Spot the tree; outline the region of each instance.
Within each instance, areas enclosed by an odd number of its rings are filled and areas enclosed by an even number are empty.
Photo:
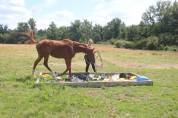
[[[58,37],[58,30],[56,24],[53,22],[52,21],[47,30],[47,38],[52,39],[57,39]]]
[[[20,32],[28,32],[29,30],[29,28],[28,23],[24,22],[19,22],[17,27],[17,31]]]
[[[0,24],[0,43],[6,43],[7,40],[10,34],[9,35],[10,31],[7,25],[4,25]]]
[[[124,23],[121,23],[120,28],[120,34],[118,38],[125,39],[127,38],[127,29]]]
[[[73,39],[71,40],[79,41],[81,37],[81,35],[80,28],[81,24],[80,20],[75,20],[72,24],[71,22],[71,26],[69,28],[69,38]]]
[[[39,29],[41,30],[38,30],[36,34],[37,38],[37,39],[46,38],[47,38],[47,30]]]
[[[142,19],[142,20],[144,24],[148,30],[146,34],[147,34],[147,38],[149,33],[150,37],[151,35],[158,36],[159,38],[159,42],[160,44],[165,46],[168,45],[173,45],[178,44],[178,8],[178,3],[175,1],[172,5],[171,1],[160,1],[154,6],[150,6],[148,10],[143,14]]]
[[[110,27],[110,32],[112,32],[112,38],[116,38],[120,37],[120,34],[121,30],[120,32],[121,28],[121,20],[117,18],[115,18],[110,22],[108,24],[109,29]]]
[[[102,41],[103,39],[103,30],[102,26],[96,24],[93,28],[92,33],[92,39],[96,42]]]
[[[139,30],[139,34],[141,38],[146,38],[150,36],[151,34],[151,28],[150,30],[151,26],[150,25],[146,25],[141,21],[139,25],[138,24]]]
[[[137,40],[140,39],[139,31],[139,27],[135,25],[131,25],[133,26],[127,27],[127,39],[131,41]]]
[[[170,10],[170,13],[165,15],[164,19],[163,17],[162,27],[160,28],[165,29],[162,31],[166,32],[169,32],[173,34],[174,35],[178,34],[178,4],[176,1],[172,6]]]
[[[81,29],[79,29],[81,34],[81,39],[79,40],[84,41],[89,40],[92,36],[92,23],[86,20],[84,20],[81,24],[79,28]]]
[[[68,28],[64,26],[60,27],[58,29],[58,37],[59,39],[63,39],[68,38]]]
[[[37,29],[36,28],[36,21],[32,18],[31,17],[28,21],[28,22],[30,29],[33,31],[34,35]]]
[[[6,25],[2,26],[4,25],[0,24],[0,34],[8,33],[8,26]]]
[[[122,22],[119,18],[114,18],[114,19],[109,22],[108,22],[106,26],[104,26],[103,31],[104,39],[108,40],[112,38],[116,39],[117,38],[125,37],[125,33],[126,29],[125,28],[125,24],[123,23]]]
[[[103,29],[103,39],[106,40],[110,40],[112,37],[112,33],[109,26],[107,25],[108,26],[104,26]]]
[[[143,12],[142,21],[146,24],[152,25],[158,22],[161,22],[166,14],[170,13],[171,3],[170,1],[158,1],[156,5],[157,6],[153,6],[153,5],[148,8],[144,14]]]

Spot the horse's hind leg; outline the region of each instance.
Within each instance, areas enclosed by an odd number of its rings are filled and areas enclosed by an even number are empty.
[[[43,57],[42,56],[38,56],[38,57],[35,61],[33,65],[33,69],[32,74],[34,74],[35,70],[35,69],[37,65],[41,60]]]
[[[65,59],[66,64],[67,68],[67,69],[69,72],[69,78],[70,80],[72,76],[71,71],[71,59]]]
[[[60,75],[62,75],[66,74],[67,71],[69,71],[69,78],[73,77],[71,75],[71,59],[65,59],[66,66],[66,70]]]
[[[43,63],[46,68],[51,72],[52,72],[52,71],[48,65],[48,60],[49,56],[50,55],[44,57],[44,63]]]
[[[66,68],[64,71],[64,72],[61,73],[61,75],[67,74],[66,73],[68,70],[67,66],[67,62],[65,58]]]

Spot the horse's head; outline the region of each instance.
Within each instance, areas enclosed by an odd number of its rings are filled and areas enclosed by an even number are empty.
[[[87,54],[88,55],[88,59],[89,59],[91,63],[95,63],[95,52],[94,48],[89,47],[88,45],[80,43],[76,42],[78,43],[74,42],[74,48],[75,52],[82,52]]]

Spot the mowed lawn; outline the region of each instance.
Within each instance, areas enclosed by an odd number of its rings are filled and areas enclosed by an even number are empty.
[[[42,84],[38,87],[34,87],[34,81],[35,81],[31,75],[32,69],[32,65],[37,56],[35,45],[0,45],[0,118],[10,118],[32,118],[36,117],[41,118],[83,118],[110,118],[114,117],[119,118],[178,118],[178,52],[152,51],[133,50],[113,48],[111,45],[94,45],[101,53],[103,60],[104,68],[97,68],[98,72],[132,72],[149,77],[153,80],[154,84],[153,86],[134,86],[120,87],[122,86],[106,88],[108,87],[96,88],[74,88],[56,85],[48,85]],[[73,72],[83,72],[85,68],[84,58],[82,53],[77,55],[73,58],[72,69]],[[49,65],[54,71],[61,72],[65,69],[64,60],[50,57],[49,61]],[[38,71],[47,71],[42,62],[37,67]]]

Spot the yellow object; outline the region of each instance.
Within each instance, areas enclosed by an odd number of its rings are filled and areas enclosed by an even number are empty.
[[[46,79],[51,79],[51,75],[47,74],[43,74],[42,77]]]
[[[120,78],[120,80],[127,80],[124,78]]]
[[[132,76],[128,79],[132,80],[136,79],[136,76]]]

